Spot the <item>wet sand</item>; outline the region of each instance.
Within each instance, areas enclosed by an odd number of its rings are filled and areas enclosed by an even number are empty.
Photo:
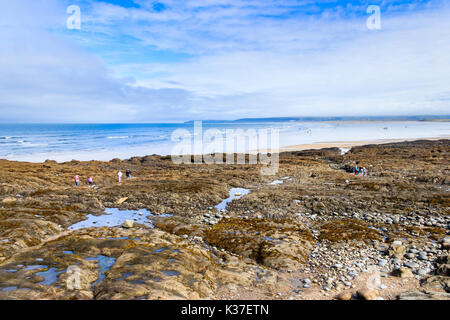
[[[326,148],[341,148],[350,149],[355,146],[374,145],[386,144],[391,143],[398,143],[402,142],[424,140],[435,141],[443,139],[449,139],[450,137],[449,135],[442,135],[444,136],[437,137],[413,139],[380,139],[376,140],[356,141],[339,141],[321,142],[310,144],[300,144],[296,145],[284,146],[280,148],[280,152],[293,151],[298,151],[314,149],[315,150]]]

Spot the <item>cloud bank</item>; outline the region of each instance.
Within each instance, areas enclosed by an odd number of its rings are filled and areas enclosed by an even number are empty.
[[[97,1],[20,0],[12,2],[0,0],[3,9],[0,13],[0,109],[2,122],[158,122],[181,121],[193,119],[234,119],[244,117],[450,114],[450,6],[444,1],[380,1],[382,30],[368,30],[366,26],[368,1],[234,0]],[[66,30],[65,25],[68,16],[65,9],[73,3],[81,8],[81,30]]]

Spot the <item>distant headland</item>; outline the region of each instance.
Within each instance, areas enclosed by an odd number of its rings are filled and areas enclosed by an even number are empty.
[[[324,117],[278,117],[256,118],[244,118],[233,120],[201,120],[205,123],[228,123],[269,122],[278,122],[301,121],[450,121],[450,115],[417,115],[415,116],[346,116]],[[192,123],[196,120],[191,120],[183,122],[187,124]]]

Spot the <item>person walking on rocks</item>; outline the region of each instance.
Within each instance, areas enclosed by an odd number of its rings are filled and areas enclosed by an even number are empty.
[[[128,168],[126,171],[126,178],[129,179],[131,178],[131,172]]]
[[[77,174],[74,178],[75,184],[78,188],[79,185],[79,177]]]
[[[88,179],[89,187],[93,187],[93,181],[92,177],[89,177]]]
[[[118,174],[119,184],[122,180],[122,172],[120,171],[119,170]]]

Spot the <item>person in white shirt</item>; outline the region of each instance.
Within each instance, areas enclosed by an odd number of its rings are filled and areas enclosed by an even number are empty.
[[[122,180],[122,173],[120,170],[118,173],[119,182],[123,181]]]

